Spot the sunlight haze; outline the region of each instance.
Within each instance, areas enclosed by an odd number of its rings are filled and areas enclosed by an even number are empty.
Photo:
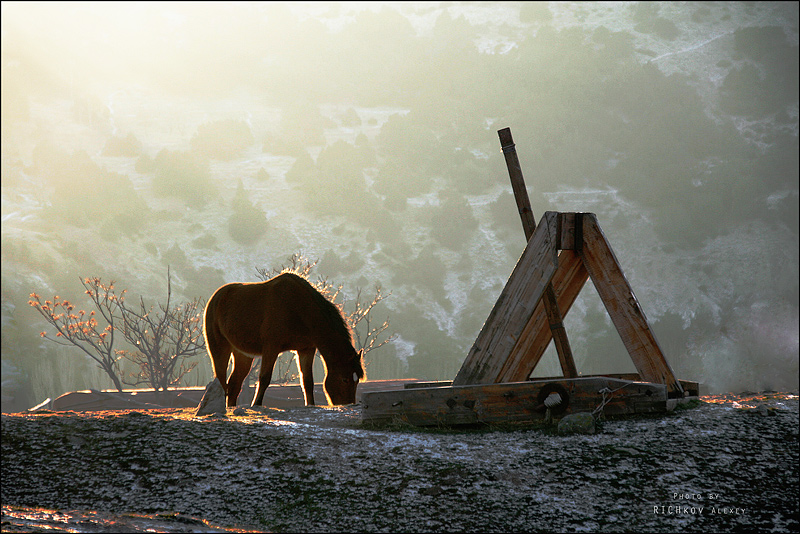
[[[388,320],[393,340],[368,355],[369,379],[453,380],[526,245],[497,132],[511,127],[537,224],[547,210],[595,213],[677,377],[702,382],[709,392],[798,388],[798,3],[789,2],[397,2],[2,2],[2,7],[2,350],[3,410],[23,410],[71,390],[111,388],[109,377],[78,348],[57,345],[39,334],[53,331],[29,303],[31,293],[88,304],[81,281],[90,276],[112,281],[133,300],[155,305],[166,297],[168,267],[175,302],[207,298],[225,282],[258,282],[257,269],[280,269],[297,252],[316,264],[312,275],[341,285],[345,308],[380,286],[387,297],[375,310],[375,322]],[[586,374],[631,372],[635,369],[593,285],[588,283],[564,321],[579,371]],[[208,356],[201,354],[180,385],[204,387],[212,376]],[[533,374],[546,377],[561,373],[552,345]],[[290,358],[282,359],[281,378],[298,379]],[[120,372],[129,382],[137,367],[122,359]]]

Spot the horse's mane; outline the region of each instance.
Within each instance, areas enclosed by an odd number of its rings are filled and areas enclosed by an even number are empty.
[[[340,335],[347,339],[350,344],[353,345],[353,334],[351,329],[347,323],[340,308],[333,303],[316,287],[303,276],[292,270],[285,270],[280,274],[291,276],[307,286],[311,291],[312,297],[322,311],[325,319],[334,330]]]

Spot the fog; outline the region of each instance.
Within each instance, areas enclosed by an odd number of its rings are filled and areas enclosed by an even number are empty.
[[[256,269],[280,269],[295,252],[318,262],[312,275],[340,284],[349,303],[379,286],[388,297],[375,308],[375,322],[388,318],[394,341],[369,354],[369,378],[453,379],[526,245],[496,131],[511,127],[537,222],[546,210],[594,212],[598,219],[677,377],[701,382],[707,392],[798,389],[798,3],[522,2],[63,3],[2,2],[2,409],[18,411],[71,390],[112,387],[109,379],[82,351],[40,337],[49,327],[27,302],[32,291],[47,299],[57,295],[85,306],[81,277],[100,277],[153,304],[166,297],[168,265],[175,299],[207,298],[224,282],[258,282]],[[588,283],[564,322],[579,371],[585,374],[635,371],[594,288]],[[204,355],[182,384],[205,386],[212,374]],[[561,374],[552,346],[533,374],[541,377]]]

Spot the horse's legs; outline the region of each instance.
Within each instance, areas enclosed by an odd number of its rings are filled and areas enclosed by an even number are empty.
[[[315,405],[314,396],[313,364],[316,348],[297,350],[297,358],[303,392],[306,406]]]
[[[227,407],[235,407],[237,403],[238,397],[241,391],[242,384],[249,372],[253,362],[253,358],[242,354],[233,349],[233,357],[234,363],[232,372],[228,380],[227,397]]]
[[[262,403],[265,392],[270,383],[273,370],[279,353],[270,351],[270,352],[262,354],[261,366],[259,372],[259,379],[256,392],[252,402],[252,406],[262,405]]]

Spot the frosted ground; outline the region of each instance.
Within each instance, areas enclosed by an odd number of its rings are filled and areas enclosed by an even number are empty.
[[[103,532],[89,529],[99,517],[79,510],[98,512],[106,519],[122,521],[126,512],[149,515],[152,522],[172,518],[172,532],[201,531],[205,523],[187,522],[192,517],[217,525],[275,532],[519,532],[542,531],[571,532],[796,532],[800,521],[798,506],[798,395],[771,393],[704,397],[701,405],[662,416],[603,421],[596,435],[558,436],[550,428],[447,430],[423,430],[401,427],[368,429],[359,424],[359,407],[248,410],[245,416],[193,418],[194,409],[177,410],[2,415],[3,527],[26,522],[12,516],[26,507],[59,511],[61,523],[42,512],[27,525],[64,525],[63,516],[84,520],[82,532]],[[143,519],[125,532],[140,532],[149,526]]]

